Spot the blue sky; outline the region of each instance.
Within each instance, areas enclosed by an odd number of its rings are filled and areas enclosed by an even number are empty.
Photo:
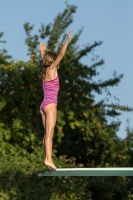
[[[133,18],[133,0],[109,0],[111,1],[103,0],[86,0],[82,1],[72,0],[68,0],[68,3],[74,5],[78,7],[76,14],[74,16],[74,20],[70,27],[73,29],[73,34],[77,32],[80,28],[84,26],[83,32],[78,43],[81,47],[87,43],[92,43],[95,41],[103,41],[103,43],[100,47],[96,48],[94,53],[99,56],[105,60],[105,64],[101,67],[100,72],[99,78],[103,78],[105,80],[112,77],[115,70],[119,74],[123,73],[124,77],[118,86],[109,89],[112,95],[112,103],[113,101],[113,96],[116,96],[120,101],[121,105],[127,105],[133,107],[133,96],[132,89],[133,81],[132,77],[133,57],[133,28],[132,24]],[[46,1],[42,0],[36,1],[38,0],[25,0],[21,1],[15,0],[10,1],[8,0],[1,1],[0,22],[0,32],[3,31],[4,35],[3,39],[4,39],[8,42],[0,47],[0,48],[5,47],[15,60],[27,60],[27,47],[24,42],[26,36],[22,25],[26,22],[30,22],[30,24],[34,24],[35,28],[34,31],[37,32],[40,27],[41,23],[45,24],[52,23],[54,19],[60,11],[61,13],[65,7],[65,1],[61,0],[56,1],[52,0]],[[122,123],[120,130],[118,134],[121,138],[125,138],[125,128],[127,124],[125,120],[129,119],[132,128],[133,122],[133,113],[126,112],[121,115],[120,119]],[[89,57],[86,57],[81,61],[86,64],[89,63]],[[103,97],[96,97],[97,101]]]

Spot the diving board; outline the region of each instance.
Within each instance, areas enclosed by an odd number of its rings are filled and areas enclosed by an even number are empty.
[[[41,172],[37,175],[40,177],[45,176],[133,176],[133,167],[131,168],[124,167],[122,168],[58,168],[55,170],[50,170],[52,171],[48,170],[50,171]]]

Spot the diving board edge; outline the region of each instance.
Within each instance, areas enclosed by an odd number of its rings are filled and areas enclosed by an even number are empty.
[[[123,167],[121,168],[57,168],[57,169],[50,172],[51,171],[43,172],[39,173],[38,175],[39,177],[44,176],[133,176],[133,169],[132,167],[128,168],[130,167],[125,168],[127,167]]]

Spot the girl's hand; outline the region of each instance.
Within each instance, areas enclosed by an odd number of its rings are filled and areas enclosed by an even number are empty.
[[[45,52],[46,51],[46,47],[44,43],[42,41],[40,44],[40,50],[41,52]]]
[[[69,41],[72,33],[72,30],[70,30],[67,36],[67,38]]]

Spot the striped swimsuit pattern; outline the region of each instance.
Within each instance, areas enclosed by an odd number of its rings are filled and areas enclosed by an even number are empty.
[[[40,106],[40,111],[44,112],[44,108],[49,104],[53,103],[58,104],[58,93],[60,85],[59,84],[59,77],[57,76],[58,77],[54,79],[49,81],[45,81],[42,83],[44,94],[44,98]]]

